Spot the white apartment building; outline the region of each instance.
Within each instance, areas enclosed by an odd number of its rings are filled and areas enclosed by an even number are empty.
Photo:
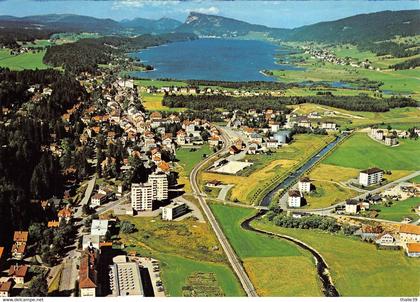
[[[176,202],[174,202],[168,205],[169,206],[162,207],[162,219],[165,220],[172,220],[184,214],[188,209],[187,205],[184,203]]]
[[[359,178],[359,184],[365,186],[369,186],[371,185],[380,183],[383,177],[383,170],[382,170],[378,168],[371,168],[366,170],[360,171]]]
[[[131,189],[131,205],[134,210],[139,211],[149,211],[153,210],[153,189],[152,184],[148,183],[133,183]]]
[[[153,200],[157,200],[160,201],[168,199],[168,179],[166,174],[162,173],[156,174],[158,173],[154,173],[148,176],[148,184],[149,182],[152,186],[153,194]]]
[[[307,177],[303,177],[299,180],[298,185],[299,191],[302,193],[310,193],[311,189],[311,182],[309,178]]]
[[[301,207],[302,205],[302,197],[299,191],[295,190],[290,190],[288,193],[288,206],[291,207]]]

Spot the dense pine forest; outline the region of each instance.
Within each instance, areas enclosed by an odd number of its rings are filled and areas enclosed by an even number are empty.
[[[329,106],[354,111],[385,112],[392,108],[416,106],[416,101],[412,99],[404,97],[394,97],[386,99],[379,99],[370,97],[365,95],[353,96],[334,96],[332,95],[281,97],[255,96],[251,97],[236,97],[221,95],[216,96],[210,95],[191,96],[181,95],[164,95],[163,105],[170,107],[186,107],[195,110],[201,110],[222,108],[229,110],[241,109],[242,110],[271,108],[275,110],[285,110],[285,105],[293,105],[305,103],[311,103]]]

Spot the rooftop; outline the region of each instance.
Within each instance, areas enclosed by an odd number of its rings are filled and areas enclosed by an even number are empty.
[[[420,253],[420,243],[407,243],[407,251],[410,253]]]
[[[291,197],[301,197],[300,192],[296,190],[289,190],[288,195]]]
[[[305,182],[306,183],[312,181],[309,179],[310,178],[305,176],[301,178],[300,181],[301,182]]]
[[[16,242],[26,242],[28,239],[28,231],[15,231],[14,234],[13,240]]]
[[[400,226],[399,234],[400,233],[404,233],[411,234],[420,235],[420,226],[417,226],[408,224],[404,224]]]
[[[9,269],[8,275],[10,276],[21,277],[25,277],[27,273],[28,269],[28,266],[24,265],[20,266],[18,265],[11,265]]]
[[[370,168],[365,170],[360,171],[360,173],[371,174],[377,173],[379,172],[383,172],[383,170],[376,167],[372,167],[374,168]]]
[[[93,221],[92,219],[91,230],[91,235],[94,235],[105,236],[105,235],[108,230],[108,220],[102,220],[94,219]]]
[[[168,205],[164,207],[167,208],[171,208],[171,209],[181,206],[185,205],[185,203],[181,202],[173,202]]]

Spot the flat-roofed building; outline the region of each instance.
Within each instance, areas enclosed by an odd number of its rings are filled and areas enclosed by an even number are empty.
[[[112,296],[144,296],[144,292],[139,266],[136,262],[127,262],[127,258],[124,256],[118,256],[113,259],[114,264],[110,266],[109,281],[110,279],[110,288],[112,292]]]
[[[153,199],[156,200],[160,201],[168,199],[168,178],[166,174],[162,173],[154,173],[148,176],[148,183],[152,184],[153,195]]]
[[[133,183],[131,189],[131,204],[133,209],[137,211],[149,211],[153,210],[153,189],[152,184],[148,183]]]
[[[384,171],[381,169],[375,167],[373,168],[367,169],[359,172],[359,184],[365,186],[369,186],[375,184],[377,184],[381,182],[383,177]]]
[[[108,226],[109,224],[108,220],[104,220],[94,219],[91,224],[91,235],[105,236],[108,230]]]
[[[99,250],[100,246],[99,247],[100,240],[100,236],[98,235],[83,235],[82,242],[82,249],[84,250],[92,248]]]
[[[162,219],[165,220],[172,220],[180,216],[181,216],[187,212],[188,208],[186,204],[182,202],[174,202],[168,205],[169,206],[162,207]]]

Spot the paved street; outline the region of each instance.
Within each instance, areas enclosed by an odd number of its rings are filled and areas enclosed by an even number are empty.
[[[210,156],[194,167],[190,175],[190,181],[193,191],[196,195],[204,212],[212,227],[234,271],[241,283],[248,297],[255,297],[258,295],[243,266],[223,232],[206,201],[202,194],[197,181],[198,172],[211,160],[221,154],[224,153],[231,144],[230,138],[225,136],[223,130],[220,130],[224,143],[224,147],[220,150]]]

